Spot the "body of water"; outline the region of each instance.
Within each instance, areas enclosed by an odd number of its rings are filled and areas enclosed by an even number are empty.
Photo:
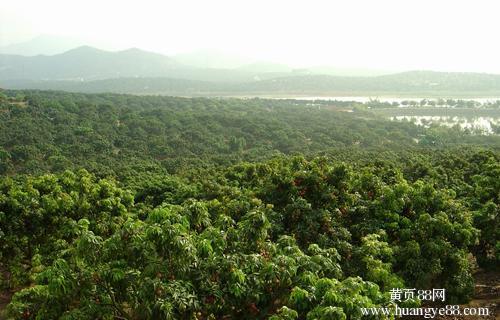
[[[394,121],[409,121],[421,126],[428,127],[435,124],[451,127],[458,125],[463,129],[468,129],[481,134],[499,134],[500,122],[500,118],[490,117],[471,117],[449,116],[423,116],[403,115],[398,116],[392,116],[388,118]]]
[[[302,97],[291,97],[286,99],[302,100],[313,101],[317,100],[320,101],[352,101],[361,103],[365,103],[376,100],[381,102],[396,103],[400,104],[404,101],[415,101],[419,102],[423,100],[433,101],[437,101],[440,99],[438,98],[412,97],[397,97],[357,96],[339,96],[335,97],[331,96],[306,96]],[[500,101],[500,97],[480,97],[476,98],[449,98],[454,100],[473,101],[483,104],[486,103],[493,103],[497,101]],[[449,99],[447,98],[443,98],[444,100]]]

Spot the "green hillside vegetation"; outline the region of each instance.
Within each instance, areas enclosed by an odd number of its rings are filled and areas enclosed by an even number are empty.
[[[410,123],[391,122],[362,107],[345,102],[311,102],[287,100],[192,98],[73,93],[46,91],[3,91],[0,96],[0,284],[9,304],[0,316],[13,319],[364,319],[360,307],[393,306],[389,291],[393,288],[446,288],[446,305],[469,302],[474,290],[473,273],[476,267],[495,270],[499,266],[500,136],[482,136],[455,128],[432,126],[429,130]],[[419,306],[425,302],[410,298],[399,306]]]

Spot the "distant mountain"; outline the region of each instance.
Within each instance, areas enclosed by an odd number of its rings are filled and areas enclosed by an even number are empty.
[[[341,76],[325,74],[316,74],[315,72],[334,72],[336,69],[292,69],[285,65],[266,62],[247,63],[236,68],[203,68],[184,64],[171,57],[134,48],[121,51],[107,51],[88,46],[81,46],[59,54],[53,55],[22,56],[18,55],[0,55],[0,87],[10,88],[53,89],[90,92],[114,92],[201,95],[370,95],[396,94],[401,95],[407,94],[436,95],[464,94],[477,95],[500,95],[500,75],[473,73],[454,73],[423,71],[416,71],[374,76]]]
[[[80,80],[87,81],[117,78],[140,77],[161,77],[203,81],[240,82],[254,81],[256,79],[266,79],[271,76],[260,75],[260,70],[246,70],[218,68],[202,68],[184,64],[175,59],[161,54],[144,51],[136,48],[114,52],[102,50],[88,46],[81,46],[63,53],[49,56],[41,55],[31,57],[16,55],[0,55],[0,80],[27,80],[33,84],[33,81],[46,80],[58,81],[65,80]],[[286,74],[279,74],[271,77],[288,75]]]
[[[380,96],[384,95],[453,97],[480,96],[500,97],[500,75],[472,73],[448,73],[424,71],[413,71],[389,75],[370,77],[340,77],[324,75],[303,75],[241,82],[217,81],[205,81],[169,78],[120,78],[95,81],[34,81],[18,80],[0,81],[0,87],[12,89],[48,89],[85,92],[110,92],[144,94],[157,94],[195,96],[199,95],[208,96],[229,96],[233,95],[248,96],[346,96],[361,95]]]
[[[170,58],[165,56],[136,49],[132,49],[116,52],[110,52],[87,46],[82,46],[57,55],[47,56],[42,55],[30,57],[15,55],[0,55],[0,79],[24,79],[37,80],[44,79],[57,80],[80,79],[99,79],[121,77],[146,76],[164,76],[169,70],[181,68],[179,64]]]

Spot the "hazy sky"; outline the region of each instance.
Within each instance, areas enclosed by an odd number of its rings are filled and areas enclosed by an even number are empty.
[[[299,66],[328,64],[339,67],[367,67],[385,69],[426,69],[459,71],[500,72],[500,0],[355,0],[333,1],[223,0],[136,1],[92,0],[0,0],[0,41],[2,45],[23,41],[40,34],[62,35],[84,39],[90,44],[98,44],[106,49],[140,48],[168,54],[204,49],[210,49]]]

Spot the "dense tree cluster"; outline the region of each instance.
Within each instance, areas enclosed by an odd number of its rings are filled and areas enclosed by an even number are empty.
[[[429,131],[410,123],[393,123],[365,111],[345,112],[350,103],[334,102],[310,103],[305,101],[246,99],[228,99],[184,98],[101,94],[90,95],[56,92],[30,91],[23,92],[7,91],[10,96],[18,96],[16,101],[10,103],[8,99],[0,99],[0,174],[58,172],[66,170],[84,168],[101,176],[120,175],[135,175],[137,171],[178,173],[189,167],[206,167],[215,164],[233,164],[243,160],[264,160],[273,155],[298,153],[312,155],[329,149],[350,148],[354,149],[375,148],[394,149],[446,145],[460,143],[498,145],[498,137],[478,137],[470,135],[457,128],[450,130],[437,127]]]
[[[351,113],[286,101],[195,99],[109,95],[85,95],[47,92],[22,92],[18,98],[2,97],[0,158],[3,170],[0,182],[0,267],[2,288],[16,290],[8,307],[8,316],[14,319],[238,319],[242,318],[301,319],[362,319],[361,307],[383,306],[394,307],[389,292],[392,288],[446,288],[447,304],[469,301],[473,292],[473,263],[483,268],[497,268],[500,261],[499,223],[500,157],[497,137],[478,137],[443,128],[423,129],[410,124],[388,122],[362,111]],[[416,299],[405,302],[408,306],[422,303]]]
[[[0,207],[3,237],[1,241],[3,268],[10,270],[9,284],[18,285],[34,281],[35,285],[17,292],[10,307],[11,314],[19,319],[38,315],[45,318],[90,319],[116,316],[129,319],[165,318],[238,318],[244,316],[285,318],[291,316],[315,319],[331,314],[342,317],[358,318],[361,306],[390,305],[388,291],[393,287],[447,288],[448,302],[464,302],[471,297],[473,284],[469,254],[474,253],[482,265],[497,265],[498,228],[491,224],[497,222],[498,198],[497,179],[487,179],[499,170],[498,155],[481,152],[471,154],[472,165],[465,169],[471,180],[453,188],[440,188],[443,177],[429,173],[419,177],[406,177],[396,164],[373,163],[355,167],[324,157],[308,161],[301,157],[285,157],[254,164],[240,164],[190,182],[173,179],[160,179],[144,184],[134,201],[131,194],[107,180],[98,180],[85,171],[4,181],[1,187]],[[475,166],[491,168],[488,175],[473,175]]]

